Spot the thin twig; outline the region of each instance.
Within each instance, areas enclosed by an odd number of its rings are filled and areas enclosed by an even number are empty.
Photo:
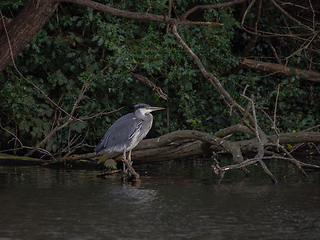
[[[250,98],[242,94],[241,95],[241,96],[248,100],[250,102],[251,102],[252,113],[254,121],[255,130],[256,136],[259,142],[259,143],[263,144],[262,143],[259,132],[259,128],[257,122],[255,107],[254,102],[252,98],[253,98],[253,96]]]
[[[313,31],[315,31],[315,15],[316,17],[315,12],[313,6],[311,2],[311,0],[309,0],[309,4],[312,12],[313,14],[313,23],[312,21],[313,25]]]
[[[275,49],[271,43],[270,42],[269,47],[270,47],[273,54],[277,60],[280,65],[282,65],[281,59],[279,57]]]
[[[309,30],[310,31],[314,32],[315,31],[311,28],[303,24],[299,21],[294,18],[290,15],[282,8],[274,1],[276,0],[270,0],[276,8],[279,8],[277,9],[281,11],[279,12],[281,12],[290,19],[299,25],[299,26],[304,27],[304,28]]]
[[[320,169],[320,166],[319,166],[312,164],[307,164],[292,158],[285,157],[273,155],[274,156],[265,156],[264,155],[263,160],[275,159],[284,160],[296,165],[298,164],[300,166],[317,169]],[[232,165],[228,165],[220,168],[221,171],[224,172],[235,169],[237,169],[248,166],[257,162],[261,159],[259,158],[250,158],[252,159],[247,159],[247,160],[241,163]],[[303,173],[305,174],[304,170]]]
[[[26,154],[24,155],[27,157],[31,155],[40,147],[50,139],[53,134],[67,126],[71,122],[78,119],[72,117],[72,114],[67,121],[63,125],[59,126],[59,119],[57,125],[45,138],[30,151]],[[73,108],[71,112],[73,115],[79,103],[87,89],[90,84],[91,79],[89,82],[84,84],[79,94],[78,98],[75,102]],[[82,119],[81,122],[83,122]]]
[[[1,152],[15,151],[23,149],[33,149],[33,147],[25,146],[23,144],[17,136],[10,131],[4,128],[1,123],[1,118],[0,120],[0,125],[1,129],[2,129],[14,137],[12,140],[14,139],[14,140],[19,142],[21,146],[20,148],[7,149],[5,150],[0,151]],[[51,153],[44,149],[39,148],[38,151],[46,154],[53,158],[53,155],[52,157]],[[11,141],[10,139],[9,143]]]
[[[1,118],[0,121],[0,127],[5,131],[14,137],[15,140],[19,142],[22,147],[24,146],[18,137],[10,131],[4,128],[1,123]]]
[[[91,119],[93,118],[97,118],[95,117],[102,115],[106,115],[117,112],[125,107],[120,107],[122,108],[119,108],[115,110],[108,112],[104,112],[104,111],[100,113],[93,115],[87,116],[80,119],[84,120],[82,121]]]
[[[277,151],[279,151],[279,147],[278,146],[280,141],[279,132],[276,126],[276,114],[277,110],[278,98],[279,94],[280,84],[278,84],[278,86],[276,98],[274,113],[273,127],[272,128],[274,131],[277,137],[277,142],[276,140],[277,147]]]

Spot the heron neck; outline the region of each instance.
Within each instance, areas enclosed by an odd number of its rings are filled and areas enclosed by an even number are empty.
[[[154,119],[153,118],[152,114],[150,113],[143,113],[139,111],[135,111],[135,116],[145,121],[150,120]]]

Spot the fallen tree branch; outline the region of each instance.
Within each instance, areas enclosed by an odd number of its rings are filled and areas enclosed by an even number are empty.
[[[90,153],[86,154],[78,155],[75,156],[65,157],[58,160],[48,161],[43,164],[43,166],[48,166],[56,164],[70,162],[89,158],[89,159],[94,157],[97,156],[96,153]]]
[[[208,143],[212,147],[217,150],[222,150],[224,147],[228,149],[233,147],[233,142],[222,139],[223,133],[222,135],[223,130],[219,130],[220,137],[206,133],[193,130],[180,130],[182,131],[177,131],[155,138],[142,140],[132,152],[132,160],[137,163],[156,162],[189,157],[198,154],[209,154],[209,148],[204,145],[204,143]],[[311,142],[320,143],[320,132],[295,132],[291,133],[279,134],[279,140],[280,144],[303,142]],[[102,152],[97,155],[94,153],[64,158],[62,158],[56,162],[72,161],[84,158],[89,158],[106,154],[105,159],[114,158],[121,159],[121,153],[107,153]],[[240,148],[242,153],[249,153],[253,151],[254,145],[257,141],[257,139],[250,139],[236,142]],[[238,124],[226,129],[225,134],[235,133],[240,132],[249,133],[247,128],[240,124]],[[278,135],[267,136],[276,142],[277,136]],[[229,148],[226,144],[230,143]],[[190,151],[185,152],[186,149]]]

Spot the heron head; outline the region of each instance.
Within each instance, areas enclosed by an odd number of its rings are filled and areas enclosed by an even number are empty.
[[[144,114],[152,112],[153,111],[166,109],[162,107],[153,107],[147,104],[141,103],[134,106],[135,107],[135,111],[139,111]]]

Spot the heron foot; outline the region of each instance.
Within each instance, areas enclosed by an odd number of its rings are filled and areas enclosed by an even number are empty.
[[[132,166],[132,161],[129,160],[129,161],[123,157],[122,156],[122,160],[125,165],[127,168],[127,170],[122,174],[127,174],[128,176],[128,180],[130,179],[135,180],[140,178],[139,174],[135,172],[134,168]],[[123,179],[125,179],[124,177]]]

